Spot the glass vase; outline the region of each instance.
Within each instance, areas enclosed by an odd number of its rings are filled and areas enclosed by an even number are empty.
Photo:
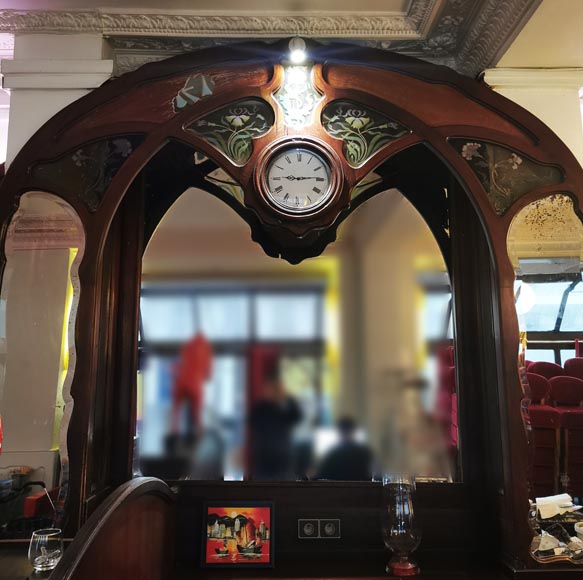
[[[388,475],[383,477],[382,529],[385,547],[392,552],[392,557],[389,561],[386,570],[388,575],[399,578],[420,575],[420,570],[417,564],[410,557],[411,553],[415,551],[419,545],[421,538],[421,533],[414,512],[415,480],[413,476],[407,475]]]

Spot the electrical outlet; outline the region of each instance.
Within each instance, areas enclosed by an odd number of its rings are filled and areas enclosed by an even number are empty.
[[[315,519],[298,519],[298,539],[314,539],[319,537],[319,520]]]
[[[341,536],[341,532],[340,519],[298,519],[298,539],[339,539]]]
[[[339,539],[341,535],[340,519],[320,519],[319,522],[320,534],[320,538],[329,539]]]

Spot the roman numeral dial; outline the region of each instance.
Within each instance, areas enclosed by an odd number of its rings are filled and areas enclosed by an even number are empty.
[[[303,213],[314,210],[325,203],[332,196],[331,185],[331,168],[323,155],[319,154],[317,150],[306,147],[290,145],[275,152],[265,167],[264,190],[271,202],[279,208],[293,214]]]

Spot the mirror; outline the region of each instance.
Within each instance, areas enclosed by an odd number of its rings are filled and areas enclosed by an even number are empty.
[[[337,239],[322,255],[295,266],[268,256],[251,239],[249,227],[228,205],[201,189],[187,189],[162,218],[145,251],[142,264],[138,433],[141,473],[166,478],[246,480],[371,480],[390,468],[445,482],[459,479],[457,459],[457,413],[450,284],[444,260],[432,233],[415,208],[396,189],[380,193],[364,203],[341,225]]]
[[[572,199],[567,195],[552,195],[527,205],[514,217],[508,236],[508,252],[516,272],[515,301],[521,335],[520,362],[525,393],[525,404],[530,436],[531,499],[563,493],[569,494],[574,502],[579,503],[583,495],[583,471],[580,466],[583,449],[580,444],[583,427],[583,352],[578,342],[583,336],[583,284],[581,277],[583,258],[583,225],[574,210]],[[559,500],[562,507],[551,505],[545,507],[538,498],[531,514],[531,522],[535,533],[531,549],[533,557],[542,562],[551,562],[562,559],[581,560],[583,542],[577,539],[575,524],[582,517],[564,507],[570,501],[567,496]]]
[[[67,428],[73,405],[70,389],[75,363],[74,325],[79,294],[77,271],[84,249],[84,230],[76,213],[66,202],[50,194],[31,192],[22,196],[19,207],[10,224],[5,241],[6,262],[0,298],[0,412],[2,447],[0,458],[0,538],[28,538],[34,529],[62,524],[68,477]],[[51,500],[57,510],[55,514]]]

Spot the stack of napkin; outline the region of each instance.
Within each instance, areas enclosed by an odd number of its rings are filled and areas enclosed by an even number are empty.
[[[570,512],[573,512],[582,509],[583,506],[576,506],[573,504],[572,497],[568,494],[564,493],[558,495],[536,498],[536,505],[540,515],[541,519],[547,519]]]

